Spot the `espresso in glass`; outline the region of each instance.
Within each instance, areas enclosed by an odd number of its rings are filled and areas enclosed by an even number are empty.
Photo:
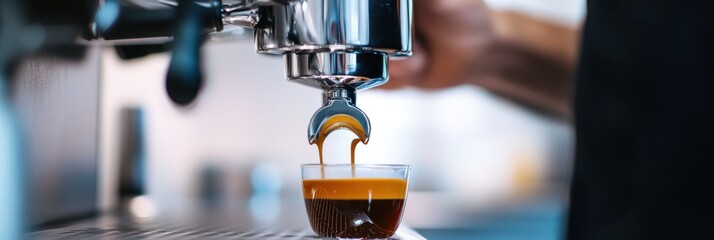
[[[407,196],[409,166],[403,165],[353,165],[349,164],[333,165],[314,165],[303,165],[303,193],[308,216],[313,231],[319,236],[345,238],[389,238],[395,233],[399,225]]]

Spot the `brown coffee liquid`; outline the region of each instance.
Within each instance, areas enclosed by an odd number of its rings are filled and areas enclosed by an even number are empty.
[[[321,236],[347,238],[387,238],[393,235],[397,229],[403,208],[407,184],[406,180],[398,179],[390,179],[372,178],[364,179],[353,178],[349,179],[325,179],[303,180],[303,190],[307,212],[313,231]]]
[[[347,129],[351,131],[356,134],[358,138],[353,140],[351,146],[351,164],[354,165],[355,163],[355,150],[358,143],[362,142],[367,145],[366,135],[365,131],[356,119],[348,115],[342,114],[337,114],[325,120],[325,122],[322,126],[318,133],[316,141],[314,142],[317,146],[319,154],[320,165],[324,164],[323,157],[323,145],[326,138],[330,133],[336,130],[341,129]],[[324,170],[321,175],[324,177]],[[354,175],[354,168],[352,174]]]
[[[351,155],[351,164],[352,166],[351,171],[351,175],[354,179],[355,175],[355,167],[354,169],[355,161],[355,152],[357,144],[362,141],[358,138],[352,140],[350,151],[351,151],[350,157]]]

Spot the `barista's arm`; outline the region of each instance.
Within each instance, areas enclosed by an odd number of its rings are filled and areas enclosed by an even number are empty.
[[[514,13],[489,11],[480,0],[435,0],[431,1],[415,1],[415,36],[414,57],[391,62],[390,70],[391,78],[388,88],[410,85],[425,88],[439,88],[462,84],[474,84],[513,100],[534,108],[567,118],[569,115],[573,69],[575,64],[578,34],[574,29]]]

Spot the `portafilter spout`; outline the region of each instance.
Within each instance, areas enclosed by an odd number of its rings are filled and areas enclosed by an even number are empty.
[[[388,54],[373,52],[319,52],[317,53],[291,53],[286,55],[287,73],[288,79],[311,86],[323,89],[323,106],[313,116],[308,126],[308,139],[310,144],[317,143],[320,137],[324,138],[329,133],[337,128],[349,128],[366,144],[370,134],[370,125],[369,120],[365,113],[356,106],[356,91],[371,88],[385,83],[388,77],[387,72]]]
[[[362,142],[366,144],[369,139],[371,128],[369,119],[365,113],[355,105],[355,90],[343,87],[334,87],[325,90],[323,94],[323,107],[317,110],[311,119],[308,128],[308,137],[310,145],[317,143],[322,139],[323,141],[327,134],[337,129],[344,128],[351,129],[360,138]]]

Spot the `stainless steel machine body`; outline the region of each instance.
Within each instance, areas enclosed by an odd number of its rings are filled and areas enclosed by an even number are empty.
[[[354,117],[362,126],[368,139],[370,134],[369,118],[356,105],[356,91],[367,89],[386,83],[388,79],[388,57],[403,57],[410,56],[412,52],[411,38],[412,4],[411,0],[318,0],[284,1],[274,1],[243,1],[236,4],[223,6],[224,24],[230,24],[253,27],[256,47],[259,53],[284,55],[287,79],[324,90],[323,97],[323,107],[316,112],[308,126],[308,140],[313,143],[322,124],[329,117],[338,114],[343,114]]]
[[[312,144],[324,120],[333,114],[345,114],[358,120],[369,136],[369,121],[365,114],[356,107],[356,92],[384,84],[388,79],[388,58],[410,56],[412,52],[411,38],[412,0],[241,0],[226,5],[219,0],[184,0],[172,5],[163,0],[156,4],[171,5],[176,10],[148,10],[138,6],[147,5],[138,3],[129,4],[112,0],[107,0],[99,10],[94,29],[96,38],[117,39],[162,36],[175,23],[173,56],[167,76],[167,90],[173,102],[184,105],[192,103],[202,86],[199,47],[201,42],[199,35],[222,31],[227,24],[253,29],[256,51],[263,54],[284,55],[286,79],[324,90],[323,107],[312,118],[308,131],[308,139]],[[347,96],[331,100],[329,96],[340,95],[345,91]],[[347,104],[330,104],[330,102],[345,100]],[[156,18],[140,17],[155,12]],[[122,8],[133,9],[122,13]]]

